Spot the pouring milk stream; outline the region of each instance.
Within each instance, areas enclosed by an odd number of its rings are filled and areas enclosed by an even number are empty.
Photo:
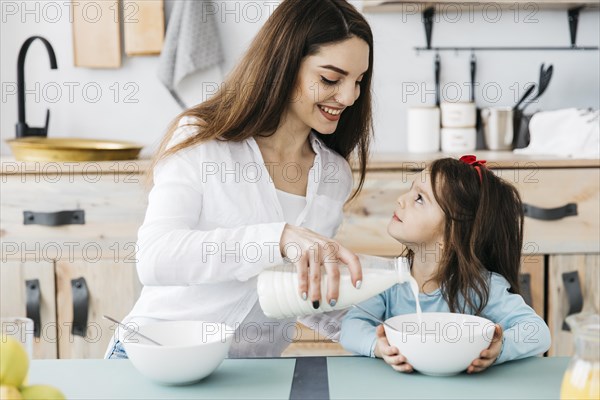
[[[420,305],[418,299],[418,284],[410,273],[410,267],[408,259],[404,257],[388,258],[359,254],[358,256],[362,267],[363,276],[361,289],[357,289],[353,286],[348,268],[342,265],[340,271],[339,297],[335,306],[330,306],[326,300],[327,286],[327,274],[323,273],[321,279],[321,295],[320,306],[317,310],[312,307],[312,302],[302,300],[298,293],[298,278],[295,266],[291,262],[262,271],[258,277],[257,289],[261,308],[267,317],[280,319],[298,316],[298,317],[344,309],[368,299],[384,291],[398,283],[409,282],[417,303],[417,314],[421,314]]]

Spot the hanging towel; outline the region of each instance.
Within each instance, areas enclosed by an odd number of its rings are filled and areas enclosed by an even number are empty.
[[[223,54],[217,28],[214,11],[215,4],[211,1],[199,0],[179,0],[174,2],[172,12],[168,22],[164,46],[159,60],[158,73],[159,78],[177,102],[183,109],[188,108],[176,92],[176,85],[184,78],[191,73],[208,68],[221,63],[223,59]]]
[[[578,158],[596,158],[600,156],[600,141],[599,110],[584,110],[573,108],[552,111],[538,112],[533,115],[529,124],[530,138],[530,143],[527,148],[513,150],[518,154],[546,154]]]

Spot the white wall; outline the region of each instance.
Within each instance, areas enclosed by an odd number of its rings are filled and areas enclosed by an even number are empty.
[[[159,140],[167,124],[180,110],[156,77],[158,57],[124,57],[122,68],[114,70],[77,68],[73,66],[71,27],[66,1],[2,1],[0,72],[2,84],[1,118],[2,156],[11,153],[4,140],[13,137],[17,120],[16,65],[19,48],[25,39],[32,35],[43,35],[53,44],[57,57],[59,70],[50,70],[47,54],[40,41],[30,47],[26,62],[26,88],[34,92],[26,95],[27,122],[32,126],[42,126],[47,107],[51,109],[50,137],[64,136],[132,140],[146,145],[142,155],[148,155]],[[433,52],[416,53],[412,47],[425,45],[424,31],[419,14],[367,14],[375,36],[375,79],[374,83],[376,140],[374,150],[378,152],[401,151],[405,149],[405,116],[408,106],[434,102],[433,87]],[[537,81],[540,62],[554,63],[554,76],[546,95],[529,110],[600,106],[599,55],[598,51],[562,51],[510,52],[477,52],[479,85],[476,94],[479,106],[512,104],[527,82]],[[434,45],[569,45],[569,35],[566,11],[538,11],[532,16],[521,5],[518,17],[513,10],[505,10],[499,20],[494,21],[496,15],[478,10],[458,16],[451,12],[434,25]],[[189,105],[204,100],[203,84],[218,84],[239,58],[272,9],[274,0],[253,1],[264,11],[256,23],[244,17],[244,9],[250,1],[218,1],[220,22],[219,29],[226,60],[221,67],[195,74],[180,84],[180,93]],[[470,53],[443,52],[441,56],[443,93],[449,98],[467,100]],[[586,11],[581,13],[577,44],[598,46],[600,34],[599,11]],[[167,12],[171,8],[173,0],[167,0]],[[99,86],[103,93],[97,97],[95,90]],[[525,23],[527,16],[537,21]],[[71,97],[69,87],[74,85],[74,89]],[[59,18],[55,10],[63,10]],[[225,13],[236,8],[239,12]]]

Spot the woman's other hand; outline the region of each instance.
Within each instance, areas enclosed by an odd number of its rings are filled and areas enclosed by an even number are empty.
[[[491,343],[489,347],[481,352],[479,358],[475,359],[467,369],[467,373],[478,373],[483,371],[488,368],[493,364],[500,354],[502,347],[503,330],[500,325],[496,324],[493,337]]]
[[[334,240],[320,235],[308,229],[287,224],[284,229],[280,242],[281,254],[294,262],[298,272],[299,294],[304,300],[310,300],[314,308],[318,308],[321,297],[321,265],[323,265],[327,273],[327,302],[332,306],[336,304],[339,296],[339,286],[340,278],[339,263],[346,264],[350,272],[353,285],[359,289],[362,282],[362,272],[360,263],[357,255]]]
[[[403,356],[396,347],[390,345],[386,336],[383,325],[379,325],[376,330],[377,338],[375,349],[375,357],[381,358],[395,370],[401,372],[412,372],[413,368],[407,361],[406,357]]]

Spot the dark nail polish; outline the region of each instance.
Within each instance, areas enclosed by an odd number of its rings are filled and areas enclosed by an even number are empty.
[[[318,309],[320,304],[319,303],[318,299],[317,301],[313,301],[313,303],[312,304],[314,309]]]

